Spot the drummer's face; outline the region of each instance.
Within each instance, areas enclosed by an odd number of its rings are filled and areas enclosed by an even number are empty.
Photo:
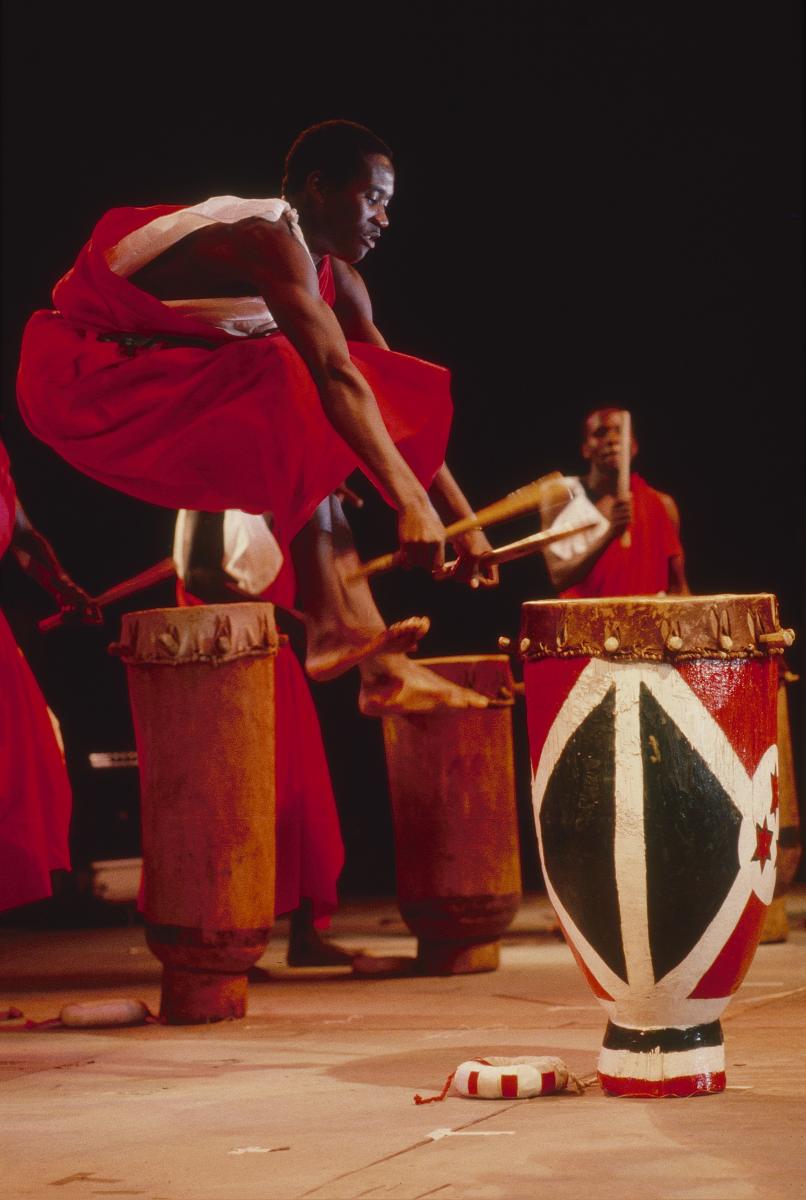
[[[586,433],[581,449],[583,458],[597,465],[602,471],[618,471],[622,420],[621,410],[600,410],[592,413],[587,417],[585,427]],[[632,437],[631,448],[631,458],[636,454],[637,442]]]

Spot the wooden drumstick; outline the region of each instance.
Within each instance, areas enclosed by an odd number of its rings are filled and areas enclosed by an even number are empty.
[[[627,500],[630,496],[630,482],[632,447],[631,414],[626,410],[621,411],[621,424],[617,496],[618,500]],[[620,543],[623,548],[628,549],[631,545],[631,532],[629,528],[621,534]]]
[[[570,500],[571,494],[560,472],[553,472],[530,483],[482,509],[447,526],[445,530],[446,539],[471,530],[484,528],[534,511],[544,504]],[[392,569],[402,564],[403,556],[400,550],[369,561],[361,565],[350,578],[348,582]]]
[[[525,538],[490,551],[480,557],[479,562],[485,565],[498,565],[530,556],[541,551],[550,544],[563,539],[598,527],[598,522],[590,522],[583,524],[557,530],[550,529],[529,536]],[[458,560],[445,564],[446,574],[451,571]]]
[[[176,575],[176,568],[173,559],[167,558],[132,577],[108,589],[93,599],[93,603],[99,607],[103,607],[123,599],[136,592]],[[62,625],[64,615],[60,612],[43,619],[38,624],[39,632],[46,633]]]

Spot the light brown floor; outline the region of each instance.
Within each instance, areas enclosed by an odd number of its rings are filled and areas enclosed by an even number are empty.
[[[272,982],[252,986],[247,1019],[202,1027],[169,1028],[156,1025],[116,1030],[3,1032],[0,1048],[0,1189],[5,1196],[62,1200],[135,1195],[150,1200],[420,1200],[504,1200],[595,1197],[599,1200],[795,1200],[806,1195],[806,892],[801,886],[789,901],[791,932],[787,943],[760,947],[747,979],[724,1018],[729,1089],[723,1095],[689,1100],[623,1100],[607,1098],[593,1085],[581,1097],[570,1093],[526,1101],[478,1101],[451,1095],[444,1103],[415,1106],[413,1093],[434,1094],[460,1061],[482,1054],[554,1054],[581,1076],[593,1072],[605,1021],[564,944],[549,933],[551,919],[544,898],[528,897],[504,942],[501,969],[485,975],[426,979],[356,980],[347,972],[286,969],[283,922],[262,964],[271,968]],[[51,1017],[68,1001],[128,995],[158,1007],[159,969],[137,928],[58,932],[0,930],[0,1005],[14,1003],[31,1019]],[[346,905],[333,925],[332,937],[375,953],[413,954],[414,942],[401,923],[393,901]]]

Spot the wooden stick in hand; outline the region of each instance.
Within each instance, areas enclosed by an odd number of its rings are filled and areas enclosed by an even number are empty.
[[[501,547],[496,548],[482,555],[479,561],[483,564],[498,565],[528,557],[541,551],[553,543],[598,527],[598,522],[588,522],[575,526],[556,530],[551,529],[540,532]],[[450,563],[446,565],[446,573],[454,565]]]
[[[543,505],[571,500],[571,494],[560,472],[553,472],[530,483],[471,515],[463,518],[446,527],[445,534],[448,539],[470,530],[484,528],[535,511]],[[403,558],[400,550],[366,562],[350,577],[350,581],[387,571],[402,564]]]
[[[176,569],[173,559],[167,558],[132,577],[108,589],[92,600],[100,608],[125,598],[134,593],[176,575]],[[59,612],[38,622],[40,632],[47,633],[63,624],[63,614]]]
[[[631,414],[626,410],[621,411],[621,429],[617,494],[619,500],[629,499],[630,493],[630,473],[632,448]],[[631,545],[631,532],[629,528],[621,534],[620,543],[623,548],[628,549]]]

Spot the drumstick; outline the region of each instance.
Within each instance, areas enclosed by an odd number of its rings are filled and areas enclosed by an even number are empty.
[[[534,511],[544,504],[570,499],[571,495],[561,473],[555,471],[532,482],[468,516],[454,522],[444,530],[447,539],[470,530],[484,528]],[[389,570],[401,564],[403,560],[402,551],[397,551],[374,559],[362,564],[350,577],[348,582]]]
[[[598,527],[598,522],[591,522],[557,530],[551,529],[536,533],[525,538],[487,552],[480,557],[479,562],[485,565],[497,565],[527,557],[560,540]],[[455,564],[452,562],[445,565],[446,573],[452,570]]]
[[[173,559],[167,558],[132,577],[108,589],[92,600],[100,608],[125,598],[134,593],[176,575],[176,569]],[[63,616],[61,612],[40,620],[37,626],[42,633],[47,633],[63,624]]]
[[[621,424],[617,496],[619,500],[630,499],[630,475],[632,440],[631,423],[630,413],[626,410],[621,411]],[[631,532],[628,527],[621,535],[620,543],[623,548],[628,549],[631,545]]]

